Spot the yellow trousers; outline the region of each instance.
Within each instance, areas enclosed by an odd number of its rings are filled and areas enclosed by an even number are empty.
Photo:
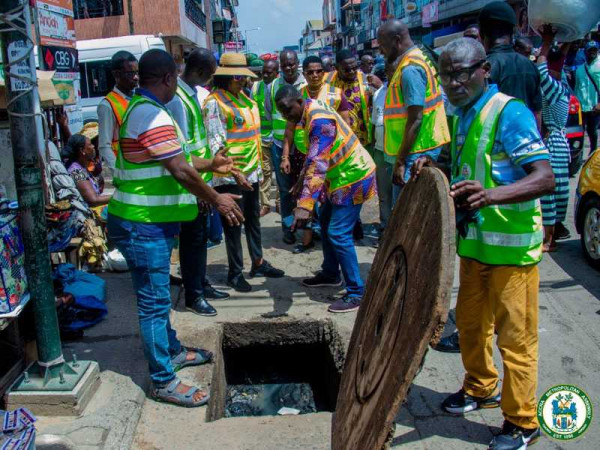
[[[536,399],[538,360],[538,310],[539,274],[537,266],[518,267],[485,265],[473,260],[462,258],[460,266],[460,285],[457,302],[456,317],[462,359],[466,372],[464,387],[467,394],[477,397],[487,397],[498,393],[498,372],[492,359],[494,331],[497,333],[497,344],[503,360],[504,377],[502,385],[501,406],[505,419],[521,428],[532,429],[538,427],[536,415]]]

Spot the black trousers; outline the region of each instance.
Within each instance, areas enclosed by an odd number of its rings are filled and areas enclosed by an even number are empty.
[[[215,190],[220,193],[229,193],[243,196],[237,202],[241,209],[245,219],[244,226],[249,253],[253,264],[257,261],[261,260],[263,256],[262,249],[260,221],[260,197],[259,182],[252,185],[253,191],[246,191],[241,189],[236,185],[224,185],[216,187]],[[222,217],[222,221],[224,232],[229,267],[228,280],[232,280],[243,273],[243,250],[241,240],[242,231],[240,226],[232,226],[228,225],[226,217]]]
[[[600,121],[600,115],[597,115],[592,112],[583,112],[583,125],[586,131],[589,138],[590,144],[590,154],[597,149],[598,143],[598,128]]]
[[[209,218],[208,213],[200,212],[195,220],[188,222],[182,222],[179,239],[180,243],[179,247],[181,272],[184,288],[186,306],[192,306],[197,299],[204,295],[204,287],[209,284],[206,278],[207,261],[208,224]]]

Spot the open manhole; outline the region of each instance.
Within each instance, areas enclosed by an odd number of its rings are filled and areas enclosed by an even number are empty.
[[[218,353],[216,357],[207,420],[212,421],[229,417],[277,415],[282,413],[303,414],[324,411],[334,412],[344,360],[344,347],[332,321],[296,320],[262,322],[228,323],[223,325]]]

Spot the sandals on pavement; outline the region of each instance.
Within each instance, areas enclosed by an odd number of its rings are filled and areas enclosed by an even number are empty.
[[[174,378],[170,383],[162,387],[154,387],[151,393],[151,397],[156,401],[161,402],[168,403],[188,408],[199,407],[207,404],[210,398],[210,396],[208,392],[201,390],[198,387],[188,386],[182,383],[178,378]],[[198,395],[200,392],[201,396]]]
[[[198,348],[186,347],[182,346],[181,352],[171,360],[175,372],[176,372],[186,367],[202,365],[211,362],[213,358],[213,354],[210,351]]]

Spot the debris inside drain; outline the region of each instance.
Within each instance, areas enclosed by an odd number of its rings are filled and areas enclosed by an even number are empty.
[[[312,389],[308,383],[288,383],[282,384],[242,385],[229,385],[227,391],[225,416],[229,417],[274,415],[305,414],[317,412]]]

